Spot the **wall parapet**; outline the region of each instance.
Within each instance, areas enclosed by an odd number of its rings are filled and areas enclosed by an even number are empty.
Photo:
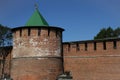
[[[93,53],[91,54],[98,53],[114,53],[110,51],[116,51],[117,53],[120,47],[120,38],[111,38],[109,39],[96,40],[92,40],[80,41],[67,42],[63,42],[63,50],[64,54],[69,53],[69,54],[82,53]]]

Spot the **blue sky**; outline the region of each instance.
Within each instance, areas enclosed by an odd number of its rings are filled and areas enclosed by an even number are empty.
[[[65,30],[63,33],[63,41],[73,41],[86,40],[90,40],[98,33],[101,28],[110,26],[114,29],[120,26],[120,0],[37,0],[39,7],[39,9],[42,14],[49,24],[49,25],[54,26],[61,27],[65,29]],[[36,0],[1,0],[0,3],[0,24],[13,28],[16,27],[24,26],[27,21],[35,10],[34,5],[34,4]]]

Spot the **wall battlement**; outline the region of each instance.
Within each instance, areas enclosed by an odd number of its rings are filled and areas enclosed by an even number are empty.
[[[60,58],[61,54],[62,38],[62,33],[63,29],[56,27],[47,27],[43,26],[39,27],[38,25],[38,27],[34,27],[30,26],[31,27],[22,27],[14,28],[13,30],[14,34],[13,32],[14,41],[13,42],[14,46],[13,48],[15,53],[17,53],[13,55],[14,59],[16,57],[22,57],[39,56],[39,57],[44,55],[45,56],[57,56],[57,57],[59,56]],[[23,54],[18,54],[20,55],[16,54],[19,53],[19,50],[22,49],[21,52]],[[17,48],[18,50],[15,49]],[[16,50],[17,52],[15,52]],[[35,53],[36,51],[36,55]]]
[[[28,37],[39,36],[46,37],[44,38],[49,37],[53,37],[51,38],[56,37],[61,37],[62,36],[61,32],[62,34],[63,29],[56,27],[45,27],[41,26],[43,27],[39,27],[35,26],[37,27],[21,27],[15,28],[13,29],[14,33],[14,38],[26,37],[24,38]],[[60,31],[60,29],[61,29],[61,30]]]
[[[120,39],[118,38],[116,39],[110,39],[98,40],[94,40],[82,41],[68,42],[64,42],[63,45],[63,49],[64,55],[73,55],[71,54],[75,55],[90,54],[104,54],[102,53],[106,54],[110,54],[114,52],[113,51],[117,53],[120,47]]]

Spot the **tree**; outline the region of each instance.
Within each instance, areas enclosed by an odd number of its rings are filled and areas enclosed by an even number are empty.
[[[109,38],[114,37],[114,32],[112,28],[110,27],[109,26],[106,30],[106,37],[104,38]]]
[[[104,28],[100,30],[98,34],[93,38],[96,39],[101,39],[112,38],[116,38],[120,37],[120,28],[119,27],[114,30],[110,27],[106,28]]]
[[[120,37],[120,27],[119,27],[115,29],[114,32],[114,36],[116,37]]]
[[[2,45],[7,46],[13,45],[12,44],[12,33],[10,28],[8,27],[6,27],[0,24],[0,46],[4,46]]]
[[[99,33],[93,38],[95,39],[104,39],[106,36],[106,29],[104,28],[102,29],[101,29]]]

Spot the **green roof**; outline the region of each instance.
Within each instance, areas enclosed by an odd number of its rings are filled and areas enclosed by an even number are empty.
[[[48,26],[49,25],[42,15],[40,13],[38,9],[36,9],[32,16],[30,18],[25,25],[26,26]]]

